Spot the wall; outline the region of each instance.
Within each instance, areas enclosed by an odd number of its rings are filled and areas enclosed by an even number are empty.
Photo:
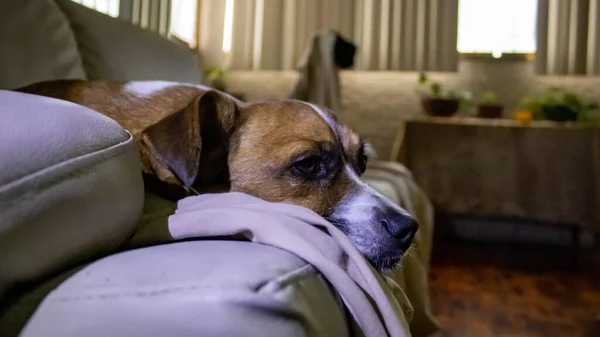
[[[349,125],[371,141],[382,158],[387,158],[390,154],[398,122],[402,119],[420,115],[420,105],[416,90],[417,72],[385,72],[345,71],[341,73],[343,110],[341,116]],[[458,73],[430,73],[431,79],[458,90],[468,90],[477,95],[489,89],[495,91],[500,99],[506,106],[505,117],[510,117],[517,107],[520,98],[523,94],[542,91],[549,87],[558,85],[600,99],[600,77],[556,76],[534,76],[532,62],[516,60],[461,59]],[[294,85],[297,77],[296,72],[262,71],[260,72],[233,72],[229,74],[228,83],[231,91],[244,93],[250,99],[266,97],[282,97],[287,95]]]

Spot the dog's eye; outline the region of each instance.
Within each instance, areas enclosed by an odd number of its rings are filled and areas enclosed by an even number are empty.
[[[368,157],[363,153],[360,153],[358,156],[358,166],[360,174],[364,173],[366,170],[368,161]]]
[[[366,170],[368,161],[368,157],[363,153],[361,151],[358,156],[358,164],[359,174],[363,174]]]
[[[367,145],[364,141],[361,141],[360,147],[357,156],[357,166],[359,175],[362,175],[366,170],[368,161],[368,157],[366,154],[366,149],[365,149]]]
[[[306,176],[315,176],[318,172],[321,165],[321,158],[317,156],[312,156],[300,160],[294,163],[293,168],[299,173]]]

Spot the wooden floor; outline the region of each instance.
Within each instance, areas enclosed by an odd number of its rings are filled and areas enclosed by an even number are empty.
[[[435,242],[430,279],[433,309],[443,329],[435,337],[486,337],[490,336],[565,337],[600,337],[600,265],[597,251],[580,251],[576,259],[569,248],[549,248],[467,243],[446,241],[442,244]]]

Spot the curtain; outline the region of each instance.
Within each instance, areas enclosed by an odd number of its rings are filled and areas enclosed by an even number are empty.
[[[538,74],[567,75],[596,75],[600,74],[600,0],[538,0],[537,34],[537,49],[535,59],[535,69]]]
[[[458,58],[457,47],[458,0],[201,0],[201,11],[199,44],[207,65],[217,65],[232,69],[245,70],[294,70],[311,38],[324,29],[335,29],[358,46],[356,68],[361,70],[456,71]]]
[[[169,33],[170,17],[171,0],[120,0],[119,5],[119,18],[129,21],[143,28],[160,34],[166,37]]]

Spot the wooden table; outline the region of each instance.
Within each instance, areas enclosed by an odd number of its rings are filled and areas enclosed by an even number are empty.
[[[525,125],[513,120],[498,120],[471,118],[441,118],[409,119],[400,126],[392,158],[405,164],[413,173],[417,181],[436,205],[446,213],[466,215],[519,218],[537,221],[569,225],[595,232],[600,231],[600,129],[591,125],[576,123],[558,123],[543,121],[535,121]]]

